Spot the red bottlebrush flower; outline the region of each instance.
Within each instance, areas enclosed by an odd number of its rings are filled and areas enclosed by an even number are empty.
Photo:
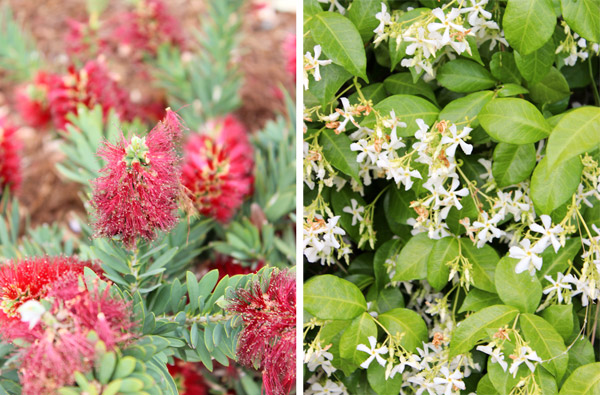
[[[25,302],[32,299],[39,300],[45,298],[51,290],[56,282],[65,277],[78,276],[82,275],[85,267],[89,267],[98,272],[100,271],[99,267],[90,261],[80,261],[76,258],[70,257],[41,257],[15,261],[10,261],[0,267],[0,336],[10,341],[19,337],[26,337],[29,332],[27,325],[22,321],[17,309]]]
[[[219,272],[219,281],[226,275],[230,277],[237,275],[242,275],[246,274],[255,273],[259,270],[264,266],[264,262],[259,262],[250,266],[244,266],[237,262],[231,257],[219,254],[209,265],[207,269],[212,270],[217,269]]]
[[[181,395],[209,395],[209,390],[203,378],[194,367],[194,364],[180,360],[176,360],[174,365],[167,365],[168,369],[174,380],[177,386],[178,392]]]
[[[184,162],[182,174],[182,182],[189,190],[196,207],[202,215],[213,217],[223,223],[228,222],[242,203],[245,198],[251,194],[254,182],[253,171],[254,164],[253,155],[253,150],[243,126],[234,116],[228,115],[223,120],[207,123],[204,133],[191,135],[184,149]]]
[[[296,34],[289,34],[284,40],[282,46],[283,51],[286,62],[286,69],[290,74],[296,82]]]
[[[176,209],[180,188],[180,161],[175,149],[175,144],[181,136],[182,125],[179,117],[169,109],[165,118],[154,127],[147,136],[140,138],[135,136],[128,142],[123,136],[116,146],[107,142],[98,150],[98,155],[106,161],[106,166],[99,172],[103,175],[93,181],[93,195],[91,203],[95,211],[96,220],[94,224],[96,237],[119,237],[127,249],[135,249],[138,237],[151,241],[155,239],[157,230],[168,231],[177,223]]]
[[[127,46],[129,50],[145,52],[154,55],[160,45],[166,43],[183,48],[185,44],[183,32],[179,21],[169,14],[166,4],[161,0],[143,0],[136,3],[137,7],[135,11],[123,14],[118,20],[117,25],[113,33],[118,42]]]
[[[16,107],[22,118],[30,127],[39,128],[46,126],[51,120],[51,114],[48,101],[48,92],[52,79],[56,77],[43,71],[39,71],[32,82],[18,88],[16,92]]]
[[[4,187],[8,186],[12,192],[18,191],[22,180],[19,151],[21,150],[21,143],[16,136],[17,129],[4,118],[0,117],[0,196]]]
[[[95,25],[91,25],[89,21],[82,22],[72,19],[68,19],[67,22],[68,31],[65,37],[66,49],[67,53],[71,56],[80,57],[84,59],[94,58],[95,57],[106,50],[108,45],[108,40],[104,37],[100,37],[101,32],[99,22],[96,21]]]
[[[130,303],[110,296],[110,285],[101,292],[97,287],[90,289],[79,285],[79,275],[72,273],[53,283],[47,297],[53,304],[48,313],[52,316],[51,320],[35,327],[34,340],[30,346],[21,350],[22,363],[20,372],[24,395],[30,394],[53,393],[57,388],[74,383],[73,372],[79,371],[84,373],[90,369],[94,358],[94,344],[89,335],[92,330],[110,351],[117,345],[121,345],[133,337],[132,330],[135,323],[131,320]]]
[[[96,61],[89,61],[84,68],[78,71],[72,66],[66,75],[53,78],[48,97],[54,124],[59,129],[64,130],[67,122],[66,116],[70,113],[75,113],[79,102],[92,109],[96,104],[101,104],[105,117],[110,109],[114,109],[121,120],[133,120],[134,114],[127,92],[121,89],[111,77],[103,63]]]
[[[279,395],[288,394],[294,386],[295,380],[295,369],[296,287],[295,276],[289,270],[273,271],[268,284],[262,284],[258,281],[254,282],[249,289],[241,289],[236,291],[227,310],[240,315],[244,323],[244,328],[239,337],[237,353],[238,361],[245,366],[259,369],[263,376],[263,387],[267,395]]]

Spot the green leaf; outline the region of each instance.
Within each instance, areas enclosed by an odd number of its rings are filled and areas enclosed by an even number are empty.
[[[486,374],[481,378],[477,384],[477,389],[476,394],[481,395],[497,395],[497,391],[494,387],[490,379],[489,374]]]
[[[504,83],[508,83],[521,84],[521,76],[515,62],[513,53],[509,52],[497,52],[494,53],[490,62],[490,66],[491,74],[498,80]]]
[[[467,317],[455,330],[450,342],[450,358],[467,352],[473,348],[475,344],[486,337],[488,329],[496,330],[501,327],[510,323],[518,314],[518,310],[512,307],[503,305],[497,305],[485,308]]]
[[[398,258],[401,244],[401,241],[397,239],[393,239],[387,241],[376,250],[373,263],[376,281],[376,285],[379,290],[383,290],[390,281],[390,277],[386,268],[385,263],[388,259],[392,259],[397,266],[398,262]]]
[[[401,374],[395,374],[393,378],[385,378],[386,367],[382,367],[379,363],[374,362],[369,365],[367,372],[367,380],[372,389],[378,394],[382,395],[391,394],[395,394],[402,385],[403,379]]]
[[[320,68],[321,80],[316,81],[312,78],[309,78],[309,90],[320,102],[321,106],[325,107],[335,98],[336,94],[342,86],[352,75],[349,73],[342,67],[335,64],[331,64]]]
[[[107,352],[102,355],[97,363],[96,369],[97,377],[101,384],[106,385],[109,381],[112,375],[116,365],[116,354],[113,352]]]
[[[498,141],[513,144],[526,144],[536,142],[548,136],[551,131],[550,127],[543,116],[535,106],[526,100],[515,98],[500,98],[491,101],[485,105],[479,114],[479,119],[482,126],[491,137]]]
[[[534,204],[538,214],[549,214],[569,200],[576,191],[579,184],[583,166],[579,158],[575,157],[558,164],[556,168],[552,169],[548,161],[548,156],[545,156],[538,164],[533,173],[531,180],[531,189],[530,196]]]
[[[407,124],[407,128],[398,128],[397,131],[399,137],[408,137],[413,136],[418,129],[416,119],[421,118],[426,124],[431,125],[437,118],[439,110],[436,106],[427,100],[420,97],[408,95],[395,95],[389,97],[375,105],[374,109],[378,111],[384,116],[388,116],[391,110],[394,110],[398,120]],[[376,122],[375,113],[373,112],[362,121],[361,126],[372,128]]]
[[[556,279],[556,273],[565,271],[569,265],[568,260],[574,261],[573,260],[581,248],[581,241],[579,237],[574,237],[576,238],[567,239],[563,248],[559,249],[558,253],[554,252],[554,248],[547,248],[541,255],[543,262],[541,270],[537,271],[536,274],[541,281],[548,282],[544,278],[544,276],[548,275]]]
[[[495,276],[495,283],[498,294],[501,300],[506,304],[517,308],[522,312],[535,312],[542,298],[542,289],[541,284],[536,276],[531,276],[527,271],[520,273],[515,273],[515,268],[519,260],[505,256],[497,264]]]
[[[323,154],[329,163],[343,173],[350,176],[360,183],[359,172],[359,166],[356,160],[356,152],[353,152],[350,148],[352,142],[348,136],[342,133],[337,134],[330,130],[324,130],[319,137],[319,143],[323,149]]]
[[[600,362],[596,362],[579,367],[570,375],[564,383],[558,395],[596,395],[600,393]]]
[[[567,368],[568,360],[568,356],[566,353],[566,347],[562,338],[554,328],[546,321],[541,317],[531,314],[526,313],[521,315],[519,321],[524,339],[528,342],[530,347],[535,350],[542,360],[548,360],[547,362],[543,362],[542,366],[555,376],[559,381]]]
[[[388,96],[385,90],[384,83],[378,82],[361,88],[362,93],[366,100],[371,100],[375,104],[376,104],[383,100]],[[359,96],[357,91],[348,98],[350,103],[357,103],[359,100]]]
[[[347,18],[337,13],[331,12],[322,12],[313,16],[313,20],[310,26],[311,34],[314,39],[322,48],[324,54],[335,63],[340,65],[353,75],[360,77],[367,81],[366,68],[366,57],[362,39],[358,31],[352,22]]]
[[[431,86],[421,79],[414,83],[411,73],[407,72],[394,74],[385,79],[384,84],[386,91],[391,95],[405,94],[406,95],[418,95],[428,99],[433,103],[436,103],[435,95]]]
[[[573,341],[573,344],[568,353],[569,355],[569,360],[565,376],[567,377],[571,375],[576,369],[582,366],[595,362],[595,357],[594,348],[589,340],[583,336],[581,336]]]
[[[590,41],[596,43],[600,43],[600,20],[597,15],[600,15],[600,3],[596,0],[561,0],[561,4],[562,16],[570,27],[581,36]]]
[[[378,316],[377,319],[392,335],[404,334],[400,343],[404,348],[410,352],[416,352],[417,347],[422,347],[422,342],[426,342],[428,338],[428,333],[426,324],[422,317],[417,313],[411,310],[403,308],[396,308]]]
[[[450,267],[446,264],[452,260],[459,254],[459,245],[458,240],[452,237],[446,237],[437,240],[429,256],[427,264],[427,280],[433,288],[439,291],[448,283],[449,279]]]
[[[439,114],[438,120],[447,120],[453,123],[463,122],[467,119],[471,120],[470,126],[474,128],[479,125],[479,121],[478,116],[481,110],[494,96],[494,92],[490,91],[483,91],[479,92],[475,92],[454,100],[447,104]]]
[[[369,0],[354,0],[345,15],[356,27],[364,43],[374,36],[374,29],[379,25],[379,21],[374,17],[381,9],[381,2]]]
[[[430,253],[433,248],[435,241],[429,238],[427,233],[421,233],[411,238],[408,242],[402,249],[396,261],[396,272],[391,280],[396,281],[407,281],[427,278],[427,264]]]
[[[549,139],[546,154],[552,170],[554,170],[564,162],[585,152],[591,152],[600,147],[600,107],[585,106],[573,110],[564,115],[553,129]]]
[[[481,248],[477,248],[469,239],[460,239],[461,248],[463,256],[468,259],[472,266],[472,270],[471,274],[473,281],[473,286],[482,290],[494,293],[496,293],[496,290],[494,282],[494,275],[499,258],[498,254],[491,246],[487,245]]]
[[[439,70],[437,76],[438,82],[444,87],[454,92],[466,93],[478,91],[490,88],[495,86],[496,82],[491,73],[482,66],[472,61],[464,59],[455,59],[443,65]]]
[[[354,364],[359,365],[367,359],[370,355],[362,351],[357,350],[357,345],[362,344],[369,345],[368,338],[370,336],[377,337],[377,327],[373,319],[373,317],[366,312],[364,312],[353,320],[342,335],[339,344],[341,358],[346,359],[353,362]]]
[[[399,288],[392,287],[390,288],[386,288],[378,292],[376,301],[378,313],[384,313],[398,307],[405,307],[404,298],[402,293]]]
[[[398,224],[406,225],[408,220],[414,216],[414,211],[410,207],[410,202],[416,199],[415,193],[411,190],[406,191],[404,187],[397,187],[391,186],[385,195],[384,204],[386,215],[388,222],[392,221]]]
[[[516,84],[506,84],[502,86],[502,87],[498,92],[498,97],[502,98],[506,97],[510,97],[529,93],[528,89]]]
[[[536,165],[536,150],[533,143],[529,144],[518,145],[503,143],[499,143],[496,147],[493,154],[492,169],[492,173],[497,184],[501,188],[516,184],[528,178]]]
[[[530,83],[535,83],[541,80],[550,70],[554,62],[555,54],[555,45],[553,40],[548,40],[542,47],[526,55],[515,52],[514,55],[515,63],[523,78]]]
[[[551,305],[542,311],[541,315],[563,338],[566,342],[568,340],[572,333],[574,325],[573,318],[573,305]]]
[[[321,275],[312,278],[304,284],[304,309],[316,317],[322,319],[337,319],[344,320],[353,319],[367,310],[365,299],[361,291],[356,285],[332,275]]]
[[[553,67],[549,71],[542,79],[535,83],[528,84],[529,94],[533,101],[538,104],[553,103],[561,100],[567,97],[571,94],[569,86],[566,79],[560,71]]]
[[[472,288],[467,294],[460,308],[459,313],[470,311],[478,311],[484,308],[499,304],[503,304],[497,294],[488,292],[476,288]]]
[[[505,37],[509,44],[518,52],[522,54],[529,54],[541,47],[550,39],[555,29],[556,23],[556,17],[551,0],[509,0],[502,21]]]

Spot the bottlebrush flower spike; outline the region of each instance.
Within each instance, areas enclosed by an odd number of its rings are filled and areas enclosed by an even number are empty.
[[[116,82],[111,78],[107,69],[104,64],[98,61],[90,61],[78,72],[74,67],[70,67],[66,75],[53,78],[48,96],[50,104],[50,108],[55,126],[59,129],[64,130],[67,123],[66,115],[70,113],[75,113],[79,102],[92,109],[96,104],[101,104],[105,117],[110,109],[114,109],[121,120],[133,120],[134,112],[127,92],[120,88]]]
[[[7,119],[0,117],[0,196],[7,185],[13,193],[14,192],[18,191],[22,180],[19,151],[21,150],[21,144],[16,136],[17,128],[10,124]]]
[[[0,337],[10,341],[20,337],[29,338],[28,324],[21,322],[21,317],[17,310],[25,302],[29,300],[39,300],[47,297],[55,283],[64,277],[77,276],[82,275],[85,267],[89,267],[100,273],[99,267],[90,261],[82,261],[72,257],[39,257],[8,262],[0,267]]]
[[[235,261],[232,257],[224,255],[218,254],[215,258],[208,266],[208,271],[212,270],[217,269],[219,273],[219,281],[225,276],[233,277],[234,275],[255,273],[263,267],[265,263],[261,262],[254,263],[250,266],[245,266]]]
[[[254,166],[253,149],[243,125],[231,114],[222,119],[208,123],[201,134],[192,134],[189,139],[184,149],[184,162],[182,174],[182,182],[189,191],[196,207],[202,215],[213,217],[223,223],[228,222],[235,213],[245,198],[251,194],[254,182],[253,171]]]
[[[143,0],[137,2],[137,7],[135,11],[122,14],[118,19],[117,26],[114,31],[114,36],[120,44],[124,44],[130,49],[149,53],[154,55],[160,45],[165,43],[182,48],[184,47],[185,43],[183,32],[179,21],[169,14],[166,4],[161,0]]]
[[[139,238],[151,241],[155,239],[157,230],[168,231],[177,223],[176,209],[180,188],[180,161],[176,151],[176,144],[181,135],[182,124],[180,118],[169,109],[165,119],[157,124],[144,138],[134,136],[128,142],[124,137],[115,145],[105,142],[97,154],[106,161],[106,166],[99,172],[103,175],[93,181],[93,196],[91,202],[95,212],[95,237],[119,237],[127,249],[134,249]]]
[[[53,393],[57,388],[74,383],[73,372],[78,371],[84,373],[90,370],[95,356],[94,349],[95,341],[91,341],[90,332],[94,331],[98,339],[102,341],[109,350],[130,340],[134,335],[135,323],[131,320],[130,303],[110,296],[110,284],[101,292],[95,283],[93,290],[79,284],[79,275],[71,273],[53,283],[47,297],[53,304],[49,313],[53,318],[36,331],[30,346],[21,350],[22,362],[20,372],[24,395],[31,394]]]
[[[204,379],[194,367],[195,365],[191,363],[176,359],[174,365],[167,365],[169,372],[174,379],[180,395],[209,395],[209,389],[205,383]]]
[[[51,119],[51,114],[48,99],[48,95],[49,89],[52,79],[58,77],[39,70],[33,81],[17,88],[16,95],[16,107],[22,118],[29,126],[36,128],[41,128],[47,125]]]
[[[272,272],[270,279],[266,285],[257,280],[247,289],[239,289],[235,291],[233,297],[229,299],[228,311],[240,315],[244,323],[244,328],[239,337],[237,353],[238,361],[245,366],[259,369],[263,376],[263,386],[267,395],[277,395],[288,394],[294,386],[295,380],[295,345],[296,283],[294,274],[287,270],[277,271]]]

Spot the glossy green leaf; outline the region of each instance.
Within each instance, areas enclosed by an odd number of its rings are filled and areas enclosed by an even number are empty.
[[[600,147],[600,108],[588,106],[575,109],[565,114],[554,128],[548,142],[546,153],[550,166],[553,170],[562,163],[583,153],[590,152]]]
[[[552,169],[548,161],[548,155],[539,162],[534,171],[531,180],[531,189],[530,196],[539,214],[548,214],[568,201],[576,191],[579,184],[583,166],[579,158],[575,157],[560,163],[556,168]]]
[[[436,103],[436,98],[430,85],[421,79],[414,83],[411,73],[407,72],[393,74],[384,80],[384,85],[387,92],[391,95],[397,95],[401,94],[406,95],[417,95],[429,99],[432,103]]]
[[[370,356],[363,351],[360,351],[356,349],[359,344],[364,344],[369,346],[368,337],[371,336],[377,337],[377,327],[373,319],[373,317],[366,312],[364,312],[353,320],[341,337],[339,345],[341,358],[346,359],[353,362],[354,364],[359,365]]]
[[[573,319],[573,305],[569,304],[570,305],[550,305],[542,311],[541,315],[562,337],[566,342],[572,334],[574,324]]]
[[[444,87],[454,92],[458,92],[465,93],[478,91],[490,88],[496,85],[496,81],[490,72],[482,66],[475,62],[464,59],[455,59],[443,65],[438,71],[437,78],[440,84]]]
[[[471,274],[473,281],[473,286],[482,290],[494,293],[496,293],[496,290],[494,282],[494,275],[499,258],[498,254],[491,246],[486,245],[481,248],[477,248],[469,239],[460,239],[462,255],[467,258],[472,266]]]
[[[569,359],[566,374],[565,372],[565,377],[569,377],[576,369],[582,366],[595,362],[595,357],[594,348],[589,340],[585,336],[581,336],[573,341],[573,344],[568,353],[569,355]]]
[[[575,370],[567,379],[564,383],[559,393],[561,395],[593,395],[600,394],[600,361],[582,366]]]
[[[535,83],[541,80],[550,70],[554,62],[555,54],[555,45],[553,40],[548,40],[543,46],[532,52],[526,55],[515,52],[514,57],[516,65],[522,77],[530,83]]]
[[[491,91],[482,91],[480,92],[475,92],[454,100],[446,105],[439,114],[438,119],[441,120],[446,120],[455,123],[463,122],[467,119],[471,121],[470,123],[471,127],[476,128],[479,124],[478,116],[482,108],[490,101],[495,94]]]
[[[370,365],[367,371],[367,380],[372,389],[378,394],[382,395],[396,393],[402,385],[403,381],[402,375],[398,373],[392,378],[386,378],[385,371],[386,373],[386,367],[382,367],[379,363],[373,362]]]
[[[521,84],[521,76],[515,62],[513,53],[504,51],[505,52],[498,52],[494,53],[490,62],[490,69],[493,76],[498,80],[506,84],[508,83]]]
[[[309,80],[309,90],[320,102],[321,106],[326,107],[329,103],[335,99],[336,94],[345,82],[353,76],[342,67],[336,64],[331,64],[320,68],[321,80],[316,82],[312,77]]]
[[[427,280],[434,289],[440,290],[448,283],[449,279],[450,267],[446,264],[453,260],[458,254],[459,248],[459,244],[458,240],[452,237],[447,237],[437,240],[429,256],[427,264]]]
[[[374,34],[374,29],[379,25],[379,21],[375,17],[376,14],[381,11],[381,3],[376,1],[366,0],[354,0],[345,15],[356,27],[362,39],[365,44]]]
[[[476,288],[471,288],[473,289],[469,290],[460,308],[459,313],[470,311],[476,312],[482,309],[488,307],[495,305],[502,304],[502,302],[497,294],[489,292],[484,291]]]
[[[465,353],[471,350],[475,344],[486,337],[488,329],[496,330],[512,322],[518,313],[518,310],[510,306],[500,305],[485,308],[467,317],[455,330],[450,342],[450,357]]]
[[[430,239],[426,233],[421,233],[412,237],[402,249],[396,261],[395,273],[392,279],[394,281],[407,281],[427,278],[427,264],[430,253],[435,243],[435,240]]]
[[[516,259],[505,256],[499,261],[496,268],[495,279],[495,283],[498,294],[501,300],[506,304],[517,308],[522,312],[535,312],[542,298],[542,287],[540,282],[535,276],[531,276],[527,271],[520,273],[515,273],[515,268],[519,261]]]
[[[417,313],[411,310],[403,308],[396,308],[378,316],[377,319],[392,335],[403,334],[400,344],[410,352],[416,352],[416,347],[422,347],[422,342],[426,342],[428,338],[428,333],[426,324],[422,317]]]
[[[322,275],[313,277],[304,284],[304,309],[314,316],[321,319],[332,319],[345,320],[352,319],[356,317],[366,310],[366,302],[362,293],[358,287],[350,282],[331,275]]]
[[[515,98],[500,98],[491,101],[485,105],[479,114],[479,120],[485,131],[494,139],[498,141],[513,144],[526,144],[536,142],[548,136],[551,131],[550,127],[543,116],[535,106],[526,100]]]
[[[413,136],[418,129],[415,119],[422,118],[426,124],[431,125],[437,118],[439,110],[436,106],[427,100],[420,97],[408,95],[396,95],[388,97],[373,107],[384,116],[388,116],[393,109],[398,120],[407,124],[407,128],[397,128],[397,132],[398,136],[405,137]],[[361,126],[372,128],[376,122],[375,115],[373,112],[362,121]]]
[[[534,102],[539,104],[552,103],[559,101],[567,97],[571,94],[569,86],[566,79],[560,71],[553,67],[552,67],[546,75],[536,83],[531,83],[527,85],[529,90],[529,95]]]
[[[502,24],[504,30],[505,38],[514,49],[522,54],[527,54],[531,53],[544,45],[551,37],[557,24],[556,17],[551,0],[509,0],[503,17]]]
[[[531,174],[536,164],[536,149],[533,143],[518,145],[503,143],[499,143],[494,150],[492,165],[492,173],[497,184],[501,188],[516,184],[528,178]]]
[[[528,89],[516,84],[504,84],[502,88],[498,91],[498,97],[502,98],[515,96],[522,95],[529,93]]]
[[[317,44],[321,45],[324,55],[335,63],[343,67],[351,74],[367,80],[366,71],[366,57],[362,39],[358,31],[352,22],[347,18],[337,13],[325,11],[314,15],[310,28],[312,36]]]
[[[373,262],[376,281],[377,289],[382,290],[390,281],[390,277],[385,266],[385,262],[390,259],[397,265],[399,264],[398,259],[401,248],[401,241],[397,239],[387,240],[384,244],[375,251],[374,262]]]
[[[352,177],[358,182],[360,182],[359,173],[359,166],[356,160],[357,154],[350,149],[352,142],[348,136],[342,133],[338,134],[331,130],[324,130],[319,137],[319,142],[323,149],[323,154],[333,167],[345,174]]]
[[[573,30],[581,36],[590,41],[596,43],[600,43],[600,18],[597,17],[600,15],[600,3],[596,0],[561,0],[561,8],[563,17],[572,30]]]
[[[536,274],[543,283],[549,283],[544,278],[547,274],[556,280],[556,273],[565,271],[569,265],[569,260],[573,261],[573,260],[581,248],[581,240],[578,236],[565,241],[565,246],[558,250],[556,253],[553,248],[546,248],[541,255],[543,262],[541,270],[537,271]]]
[[[519,319],[520,324],[524,339],[528,342],[530,347],[535,350],[542,360],[547,360],[547,362],[543,362],[542,366],[560,380],[566,370],[568,361],[568,356],[566,353],[566,347],[562,338],[554,328],[546,321],[541,317],[531,314],[522,314]]]

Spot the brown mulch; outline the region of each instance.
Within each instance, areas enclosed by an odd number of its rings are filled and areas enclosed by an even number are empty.
[[[241,91],[243,105],[236,113],[249,130],[256,131],[283,110],[282,94],[277,90],[282,86],[289,92],[293,92],[293,81],[285,69],[285,59],[281,50],[281,43],[288,34],[295,32],[295,14],[277,12],[276,17],[265,20],[258,13],[248,11],[243,22],[243,33],[240,48],[241,59],[240,67],[246,81]],[[55,164],[63,158],[58,140],[48,133],[22,126],[18,134],[24,143],[23,158],[23,183],[19,197],[24,216],[30,216],[32,226],[54,222],[65,224],[75,213],[85,217],[85,211],[80,197],[81,189],[77,184],[66,182],[56,169]],[[86,20],[85,0],[9,0],[8,2],[21,25],[31,33],[47,64],[59,71],[69,62],[64,50],[65,19]],[[205,8],[205,0],[170,0],[165,2],[174,16],[182,20],[186,31],[191,31],[198,26],[199,17]],[[146,94],[148,84],[145,78],[129,78],[136,75],[135,66],[125,61],[115,68],[122,76],[121,81],[125,87],[131,90],[136,89]],[[12,107],[13,101],[12,93],[14,86],[2,76],[0,71],[0,106],[16,124],[22,124]],[[107,13],[114,13],[126,9],[128,2],[111,0]],[[155,90],[147,94],[156,94]]]

